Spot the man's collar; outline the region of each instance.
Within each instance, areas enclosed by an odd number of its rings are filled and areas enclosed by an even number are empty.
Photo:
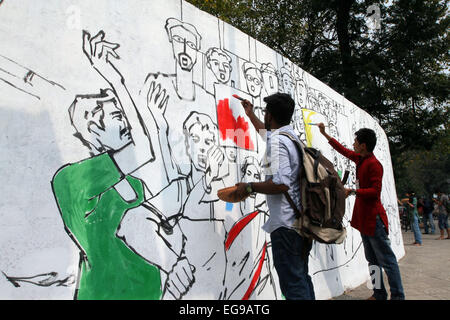
[[[364,159],[369,158],[375,155],[373,154],[375,153],[371,152],[369,153],[364,156],[363,157],[360,153],[361,158]]]
[[[279,128],[273,131],[272,130],[272,135],[279,134],[277,133],[285,131],[289,131],[293,130],[292,126],[289,124],[290,125],[286,125]]]

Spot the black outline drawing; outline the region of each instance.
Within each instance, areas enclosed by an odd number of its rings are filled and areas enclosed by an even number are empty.
[[[45,91],[55,89],[66,90],[63,86],[53,81],[47,79],[41,75],[17,62],[5,56],[0,54],[0,81],[30,96],[39,100],[41,99],[40,95]]]
[[[6,279],[13,285],[17,288],[21,287],[21,283],[27,283],[42,287],[59,286],[69,287],[75,283],[75,275],[70,275],[63,279],[58,279],[58,272],[52,272],[43,274],[39,274],[34,276],[20,277],[13,277],[9,276],[3,272],[2,272]],[[40,280],[38,279],[43,278]]]

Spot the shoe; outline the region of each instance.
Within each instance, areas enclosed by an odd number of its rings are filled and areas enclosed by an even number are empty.
[[[378,300],[373,296],[370,297],[365,300]]]
[[[423,245],[419,243],[415,243],[412,245],[417,246],[421,246]]]
[[[444,240],[444,237],[440,237],[435,240]]]

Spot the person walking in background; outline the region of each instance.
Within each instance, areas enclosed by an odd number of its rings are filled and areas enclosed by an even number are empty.
[[[438,198],[433,200],[437,203],[438,207],[438,218],[439,222],[440,236],[437,240],[444,240],[444,232],[446,229],[447,233],[447,238],[445,239],[450,239],[450,233],[448,223],[448,217],[449,213],[447,207],[448,209],[448,204],[449,200],[447,195],[442,193],[440,189],[437,193],[438,194]]]
[[[418,197],[418,202],[417,207],[419,218],[419,226],[420,228],[420,224],[423,223],[423,208],[424,206],[423,197]]]
[[[383,168],[381,164],[373,153],[377,141],[375,132],[371,129],[365,128],[358,130],[355,134],[356,137],[353,144],[354,151],[347,149],[325,132],[325,125],[321,122],[318,126],[321,133],[328,141],[333,148],[344,156],[356,163],[356,183],[357,189],[346,189],[346,195],[355,195],[356,197],[351,223],[351,226],[360,231],[364,248],[365,255],[368,262],[370,271],[375,273],[378,277],[372,277],[372,283],[374,284],[373,295],[368,300],[387,300],[387,292],[383,282],[382,271],[383,267],[388,277],[391,294],[391,300],[404,300],[405,298],[400,272],[396,257],[391,247],[388,235],[389,229],[387,216],[380,199],[382,186]]]
[[[402,228],[403,228],[405,232],[407,232],[409,227],[410,227],[409,218],[409,214],[408,209],[404,204],[402,201],[397,198],[397,201],[399,205],[399,216],[400,214]]]
[[[415,242],[411,245],[418,246],[422,246],[422,239],[420,230],[419,225],[419,217],[418,210],[417,205],[418,207],[418,201],[415,192],[411,191],[407,193],[406,194],[407,198],[402,199],[402,202],[406,204],[406,205],[410,207],[410,211],[409,209],[410,214],[411,228],[414,234]]]
[[[426,196],[423,202],[423,221],[425,234],[435,234],[435,226],[433,216],[433,208],[434,210],[433,202],[430,197],[431,196]],[[431,228],[431,232],[429,232],[430,227]]]

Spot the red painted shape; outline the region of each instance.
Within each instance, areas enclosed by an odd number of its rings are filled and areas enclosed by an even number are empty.
[[[226,251],[230,248],[232,244],[235,239],[241,232],[260,212],[258,210],[245,216],[238,221],[231,229],[228,235],[225,244]],[[267,242],[265,242],[263,248],[261,256],[258,267],[253,276],[250,284],[247,290],[242,299],[243,300],[248,300],[252,293],[260,276],[262,268],[265,258],[267,247]]]
[[[248,300],[252,293],[260,276],[265,258],[267,247],[267,242],[265,242],[259,263],[258,267],[247,290],[242,300]]]
[[[229,99],[225,98],[224,100],[219,100],[219,103],[217,107],[218,119],[218,125],[221,139],[224,141],[228,139],[233,140],[236,145],[247,150],[254,150],[254,144],[250,136],[249,128],[249,124],[243,117],[239,116],[235,119],[230,108],[229,103]]]
[[[259,213],[259,211],[256,211],[252,213],[245,216],[235,223],[228,234],[226,240],[225,245],[226,251],[230,248],[232,244],[235,239],[250,221],[254,219]]]

